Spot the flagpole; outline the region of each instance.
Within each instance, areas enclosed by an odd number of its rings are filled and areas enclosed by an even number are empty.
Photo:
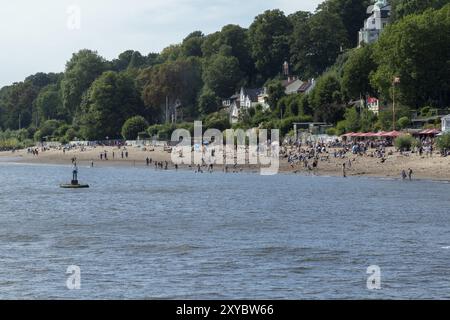
[[[396,119],[395,114],[395,80],[394,78],[393,87],[393,131],[397,130],[396,129],[395,122]]]

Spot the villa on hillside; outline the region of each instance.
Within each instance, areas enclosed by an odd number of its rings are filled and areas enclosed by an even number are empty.
[[[390,18],[391,14],[391,5],[387,4],[387,0],[377,0],[375,4],[368,7],[367,12],[369,14],[371,14],[369,18],[365,20],[363,28],[359,32],[359,36],[358,45],[359,47],[365,43],[369,44],[377,41],[381,33],[384,29],[389,23]]]
[[[261,104],[265,108],[269,108],[264,97],[266,94],[267,96],[265,88],[247,89],[242,87],[239,93],[236,94],[227,99],[222,102],[223,107],[229,108],[230,118],[230,122],[233,124],[239,121],[240,114],[242,110],[246,110],[259,104]]]

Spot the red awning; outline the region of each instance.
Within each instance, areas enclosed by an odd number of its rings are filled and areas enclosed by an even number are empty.
[[[429,129],[419,132],[419,135],[436,135],[440,133],[442,131],[435,129]]]
[[[390,132],[386,132],[381,135],[381,137],[400,137],[398,136],[402,135],[402,133],[397,131],[392,131]]]

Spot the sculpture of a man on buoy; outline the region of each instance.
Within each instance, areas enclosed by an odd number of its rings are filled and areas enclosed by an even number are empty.
[[[73,161],[72,179],[70,184],[63,184],[59,186],[62,188],[72,189],[85,188],[89,188],[89,185],[85,184],[79,184],[78,177],[78,170],[77,163]]]

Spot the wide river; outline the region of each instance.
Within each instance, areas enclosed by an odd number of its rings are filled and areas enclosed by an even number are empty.
[[[71,170],[69,166],[46,166],[0,163],[0,298],[44,299],[351,299],[450,298],[450,184],[428,181],[403,181],[362,178],[344,178],[280,175],[266,177],[255,174],[196,174],[192,172],[157,171],[144,168],[80,168],[79,178],[92,187],[83,191],[59,189],[59,184],[70,180]],[[367,290],[367,268],[373,265],[380,266],[381,290]],[[66,269],[72,265],[79,266],[81,289],[68,290]]]

